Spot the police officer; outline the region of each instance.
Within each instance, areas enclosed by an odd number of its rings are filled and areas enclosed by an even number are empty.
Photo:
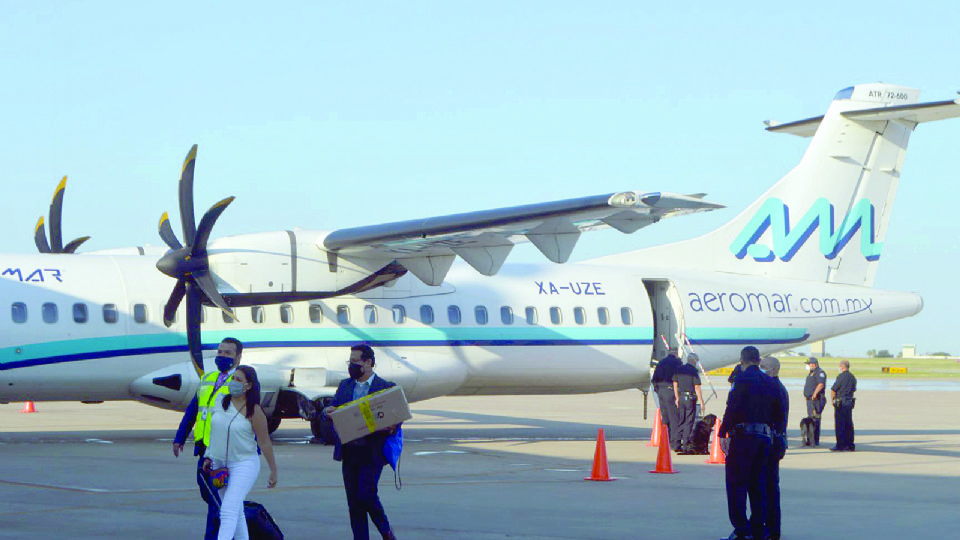
[[[831,389],[831,396],[835,410],[835,421],[836,445],[829,450],[834,451],[855,451],[854,436],[854,428],[852,414],[855,402],[854,394],[856,390],[856,377],[849,371],[850,363],[846,359],[839,362],[839,373]]]
[[[764,538],[764,524],[766,517],[766,478],[770,460],[774,426],[780,426],[783,421],[783,412],[778,385],[759,369],[760,357],[757,347],[747,346],[741,350],[742,374],[735,380],[728,397],[727,406],[719,431],[721,437],[730,436],[725,468],[729,520],[735,529],[727,539]],[[749,494],[751,513],[749,522],[746,515],[746,503]]]
[[[195,396],[189,405],[181,421],[173,443],[173,454],[178,457],[183,448],[188,433],[192,427],[194,434],[194,455],[199,456],[197,467],[197,482],[202,498],[207,504],[207,513],[205,534],[204,538],[208,540],[217,538],[220,523],[219,518],[220,503],[218,491],[209,483],[209,478],[203,469],[204,456],[210,435],[210,419],[213,407],[217,406],[229,392],[228,383],[232,378],[233,373],[240,362],[243,345],[237,338],[227,337],[220,343],[215,361],[217,370],[204,373],[202,377]]]
[[[812,420],[813,426],[813,434],[811,438],[804,446],[818,446],[819,442],[822,413],[825,407],[826,403],[825,391],[827,379],[826,373],[820,367],[816,358],[811,357],[805,362],[809,371],[805,381],[804,394],[806,400],[807,416]]]
[[[687,355],[687,363],[676,369],[673,379],[673,386],[678,412],[678,435],[682,454],[695,453],[692,443],[692,439],[696,417],[697,402],[704,403],[701,391],[701,383],[697,367],[698,357],[694,352]]]
[[[773,426],[773,443],[768,467],[766,484],[767,490],[766,530],[767,534],[765,540],[779,540],[781,536],[781,516],[779,478],[779,464],[785,455],[787,447],[787,437],[786,433],[789,410],[789,398],[787,390],[779,379],[780,362],[776,358],[768,356],[762,359],[760,364],[761,370],[773,379],[778,389],[782,413],[782,422]]]
[[[676,355],[677,349],[672,347],[667,354],[657,365],[650,380],[658,397],[661,414],[661,419],[668,429],[670,446],[675,451],[680,451],[680,441],[678,425],[677,399],[672,382],[675,372],[682,364]]]

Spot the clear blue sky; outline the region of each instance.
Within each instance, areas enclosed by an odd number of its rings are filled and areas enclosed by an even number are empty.
[[[93,235],[85,250],[160,242],[155,227],[163,210],[177,220],[176,185],[180,164],[191,144],[198,143],[197,213],[228,194],[238,196],[215,228],[215,236],[295,227],[330,229],[625,190],[703,192],[730,209],[661,223],[628,237],[609,231],[584,236],[573,255],[580,259],[696,236],[733,217],[798,161],[808,140],[763,132],[763,119],[788,121],[822,114],[837,90],[856,83],[881,81],[921,88],[923,100],[952,99],[960,86],[957,64],[959,4],[953,1],[918,9],[899,2],[806,2],[784,8],[772,3],[520,2],[397,2],[359,7],[355,3],[169,2],[160,3],[118,2],[5,2],[0,5],[0,111],[0,177],[3,187],[1,252],[33,252],[32,231],[61,175],[69,175],[65,215],[65,236]],[[921,125],[911,140],[877,284],[880,288],[921,292],[927,306],[920,316],[832,340],[829,352],[849,354],[916,343],[920,352],[960,352],[956,329],[958,232],[960,121]],[[515,251],[512,262],[544,260],[528,245]]]

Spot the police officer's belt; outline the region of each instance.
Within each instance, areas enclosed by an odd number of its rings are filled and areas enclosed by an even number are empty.
[[[769,425],[762,423],[742,423],[736,425],[734,429],[734,435],[759,436],[770,438],[772,437],[772,431]]]

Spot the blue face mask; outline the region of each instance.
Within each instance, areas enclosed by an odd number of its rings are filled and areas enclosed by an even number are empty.
[[[218,355],[215,359],[215,363],[217,367],[220,372],[225,372],[233,367],[234,360],[230,357]]]
[[[239,396],[244,394],[244,384],[237,381],[232,380],[228,382],[228,391],[231,396]]]

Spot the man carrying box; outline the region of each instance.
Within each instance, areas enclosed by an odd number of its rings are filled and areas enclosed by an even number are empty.
[[[378,496],[378,483],[386,461],[383,450],[384,443],[396,426],[387,429],[375,431],[366,436],[341,444],[338,438],[334,451],[334,460],[342,462],[342,471],[352,529],[355,540],[369,540],[367,513],[384,539],[396,540]],[[332,405],[324,409],[324,414],[329,415],[337,407],[379,391],[394,387],[395,383],[382,379],[373,373],[375,362],[374,351],[367,345],[361,344],[351,347],[349,367],[350,378],[340,382]]]

